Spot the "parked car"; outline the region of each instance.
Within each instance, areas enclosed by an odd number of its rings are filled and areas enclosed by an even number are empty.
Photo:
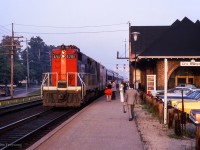
[[[179,84],[179,87],[184,87],[193,88],[197,88],[196,85],[192,84]]]
[[[198,109],[196,110],[200,109],[200,100],[190,101],[186,100],[188,101],[184,101],[184,112],[187,112],[185,113],[190,114],[191,110],[193,110]],[[177,107],[177,109],[182,111],[182,102],[177,102],[175,106],[176,109]]]
[[[186,95],[189,91],[190,92],[194,90],[192,88],[182,87],[174,87],[176,88],[169,89],[167,92],[167,99],[172,98],[178,98],[182,97],[182,89],[183,91],[183,97],[184,97],[188,96]],[[155,96],[159,99],[164,99],[164,91],[159,93]]]
[[[196,100],[200,99],[200,89],[195,89],[191,92],[188,92],[184,98],[183,96],[184,102],[187,101],[198,101]],[[182,102],[182,97],[178,97],[180,98],[176,97],[178,98],[168,99],[168,105],[172,106],[173,108],[177,102]]]

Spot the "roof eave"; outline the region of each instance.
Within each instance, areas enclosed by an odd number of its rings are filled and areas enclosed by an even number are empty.
[[[191,59],[195,59],[200,58],[200,56],[138,56],[139,59],[155,59],[153,58],[157,59],[161,58],[160,59],[164,58],[175,59],[173,58],[180,59],[189,59],[187,58]]]

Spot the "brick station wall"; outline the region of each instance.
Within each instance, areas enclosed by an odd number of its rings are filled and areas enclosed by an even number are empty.
[[[144,62],[140,67],[141,75],[141,84],[142,90],[146,91],[146,76],[149,75],[156,75],[156,86],[157,90],[165,89],[164,88],[164,59],[157,59],[156,61],[152,62],[151,60],[149,61]],[[174,71],[178,68],[180,67],[180,61],[186,61],[184,60],[168,59],[168,87],[171,88],[172,88],[177,85],[175,85],[175,78],[173,74],[173,77],[171,76]],[[200,70],[199,72],[197,67],[194,71],[197,73],[194,72],[194,82],[196,86],[200,88]],[[133,72],[133,67],[132,70]],[[170,80],[169,78],[170,76]]]
[[[157,71],[156,70],[157,78],[157,89],[164,89],[164,60],[158,60],[157,62],[156,69]],[[171,74],[172,74],[174,70],[178,68],[180,65],[180,61],[172,60],[168,60],[168,80]]]

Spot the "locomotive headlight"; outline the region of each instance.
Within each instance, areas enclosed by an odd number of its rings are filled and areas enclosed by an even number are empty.
[[[65,56],[65,51],[62,51],[62,58],[66,57]]]

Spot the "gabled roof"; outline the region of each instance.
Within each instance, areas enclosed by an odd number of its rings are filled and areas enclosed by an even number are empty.
[[[186,17],[181,21],[177,20],[170,26],[164,30],[162,32],[159,36],[160,37],[155,38],[154,34],[155,33],[151,33],[154,40],[148,45],[145,45],[145,47],[138,57],[141,58],[200,58],[200,24],[198,20],[196,23],[194,23]],[[140,37],[145,36],[147,34],[143,35],[141,33]],[[156,32],[155,35],[159,35]],[[148,38],[151,38],[150,34]],[[157,28],[160,29],[160,27]],[[139,32],[141,31],[136,31]]]
[[[153,42],[169,28],[171,26],[131,26],[130,32],[132,33],[135,32],[139,32],[140,34],[138,36],[138,40],[135,42],[133,39],[133,35],[131,36],[132,46],[133,53],[135,50],[136,49],[137,54],[142,52]]]

